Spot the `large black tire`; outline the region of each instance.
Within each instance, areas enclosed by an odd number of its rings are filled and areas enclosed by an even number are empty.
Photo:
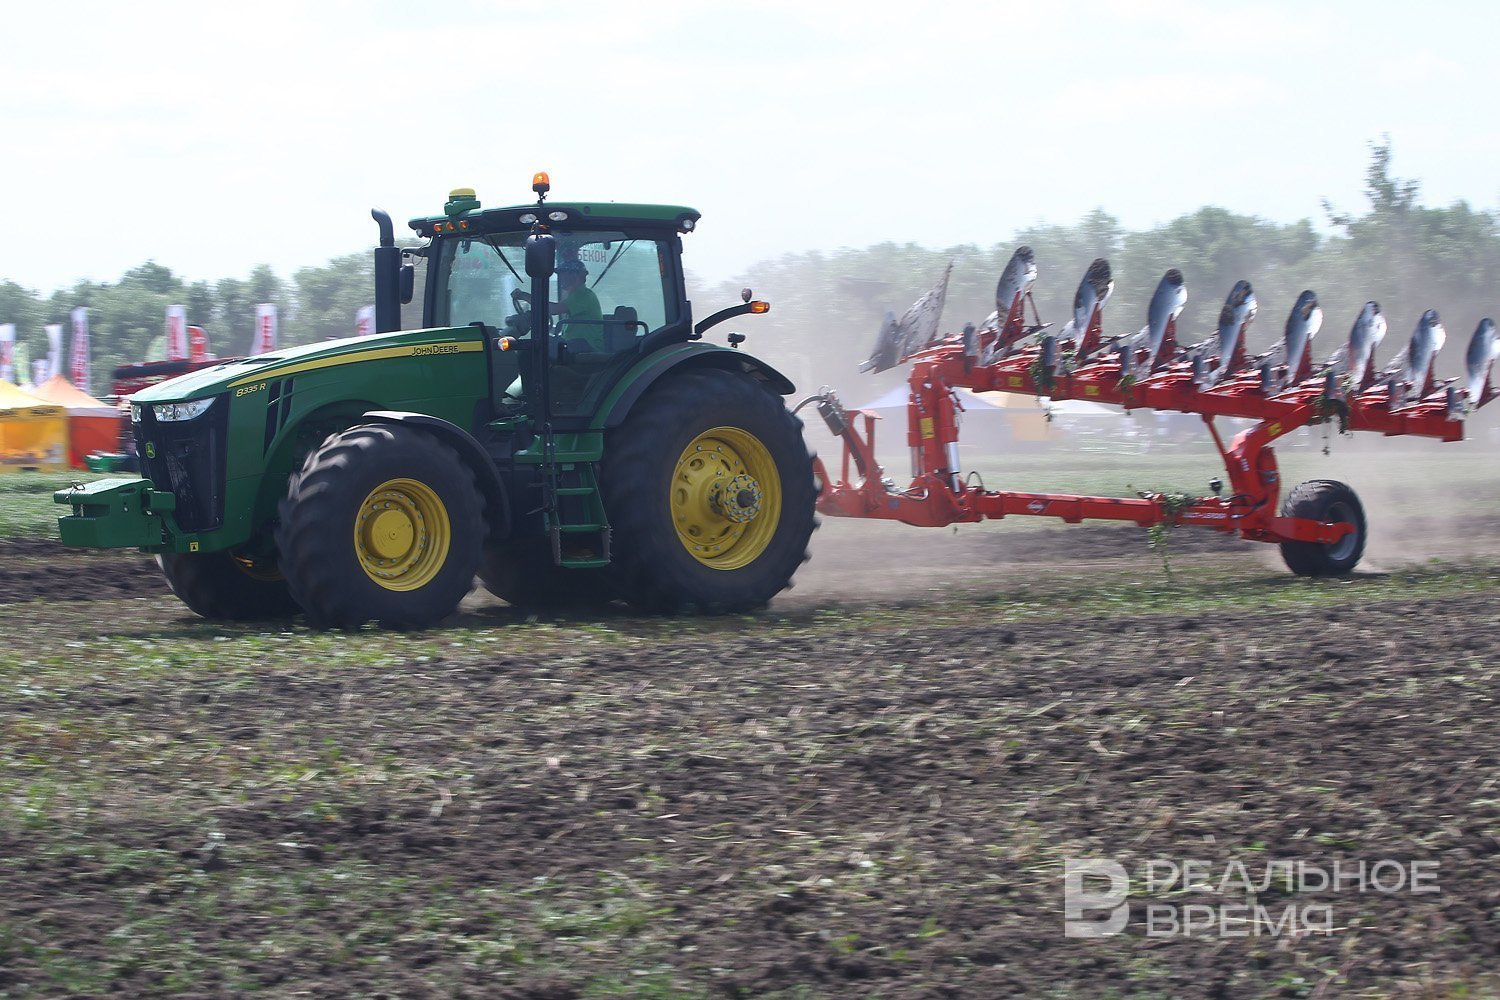
[[[1330,522],[1340,522],[1353,525],[1355,530],[1334,543],[1298,542],[1292,541],[1280,543],[1283,559],[1292,572],[1300,576],[1319,577],[1348,575],[1360,561],[1366,542],[1366,519],[1360,502],[1353,490],[1341,482],[1326,480],[1315,480],[1302,483],[1292,489],[1281,505],[1281,515]]]
[[[277,537],[281,566],[291,591],[314,627],[354,628],[373,620],[388,628],[415,629],[430,627],[452,614],[472,585],[486,534],[481,501],[473,473],[450,447],[429,434],[405,426],[361,425],[330,436],[307,457],[300,471],[289,478],[287,497],[281,501]]]
[[[173,593],[194,613],[211,620],[246,621],[290,618],[301,610],[291,595],[285,580],[274,565],[265,566],[227,551],[204,553],[159,554],[156,559]]]
[[[517,608],[531,610],[591,609],[606,606],[613,598],[612,586],[604,570],[596,569],[567,569],[554,564],[549,538],[529,538],[493,542],[486,546],[478,570],[479,579],[489,593]]]
[[[801,422],[775,396],[746,375],[710,369],[665,376],[642,397],[623,424],[609,433],[602,470],[602,492],[613,527],[613,572],[617,593],[635,608],[650,612],[737,612],[761,607],[790,585],[793,574],[806,559],[809,538],[816,525],[814,510],[816,492],[810,455],[801,437]]]

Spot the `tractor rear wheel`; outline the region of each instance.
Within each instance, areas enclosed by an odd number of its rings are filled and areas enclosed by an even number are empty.
[[[171,590],[191,611],[209,620],[242,621],[290,618],[301,610],[290,593],[286,582],[274,564],[267,565],[227,551],[204,553],[167,553],[156,557]]]
[[[1366,540],[1366,521],[1362,506],[1353,490],[1344,483],[1328,480],[1315,480],[1299,484],[1287,495],[1281,507],[1281,515],[1351,525],[1354,530],[1332,543],[1287,541],[1280,544],[1284,563],[1297,575],[1315,577],[1347,575],[1359,563]]]
[[[485,548],[478,571],[480,581],[489,593],[517,608],[528,610],[584,609],[602,607],[612,601],[613,595],[605,571],[597,569],[566,569],[554,563],[549,540],[544,537],[490,543]]]
[[[484,540],[485,522],[473,472],[450,447],[430,435],[408,427],[370,423],[336,433],[308,455],[300,471],[290,478],[287,495],[281,502],[277,538],[283,570],[292,593],[315,627],[353,628],[372,620],[392,629],[427,628],[453,613],[472,585]]]
[[[635,608],[652,612],[693,610],[710,613],[742,611],[761,607],[790,585],[793,574],[806,559],[809,538],[816,525],[814,507],[816,492],[810,457],[801,435],[801,422],[775,396],[746,375],[708,368],[667,376],[651,388],[607,440],[601,478],[605,504],[613,524],[612,571],[617,592]]]

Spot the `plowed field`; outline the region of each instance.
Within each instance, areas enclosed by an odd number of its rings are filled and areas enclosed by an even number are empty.
[[[1171,579],[1139,529],[975,527],[956,532],[841,522],[825,524],[799,586],[761,615],[673,621],[618,614],[536,620],[478,594],[446,628],[419,635],[312,633],[299,624],[225,627],[196,619],[171,597],[146,556],[71,552],[45,541],[0,542],[0,637],[8,651],[0,691],[0,995],[616,996],[1458,996],[1493,993],[1500,960],[1500,755],[1497,523],[1477,520],[1432,563],[1379,555],[1350,581],[1295,580],[1274,564],[1274,549],[1183,530],[1170,534]],[[1134,874],[1150,860],[1202,860],[1217,877],[1235,861],[1256,875],[1270,862],[1428,864],[1440,893],[1334,891],[1277,883],[1256,894],[1132,886],[1126,931],[1100,940],[1064,936],[1063,862],[1074,857],[1116,859]],[[1190,936],[1148,937],[1146,908],[1246,904],[1276,913],[1325,905],[1332,932],[1236,925]]]

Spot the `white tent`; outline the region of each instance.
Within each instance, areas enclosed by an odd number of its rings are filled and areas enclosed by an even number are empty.
[[[1076,399],[1052,400],[1048,406],[1055,417],[1120,417],[1124,411],[1120,407]]]
[[[955,391],[962,411],[958,417],[965,427],[960,436],[961,443],[972,446],[1002,449],[1021,443],[1045,441],[1050,435],[1046,408],[1037,404],[1031,398],[1011,393],[989,392],[980,394],[959,387]],[[898,385],[857,409],[877,412],[886,419],[899,420],[904,424],[910,389],[906,386]]]
[[[898,385],[875,399],[855,408],[865,410],[906,410],[910,391],[906,385]],[[1010,408],[962,387],[956,390],[960,403],[966,412],[1000,410]],[[985,394],[991,396],[997,394]]]

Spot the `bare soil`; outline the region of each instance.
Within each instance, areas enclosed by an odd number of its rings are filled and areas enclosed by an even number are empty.
[[[1475,565],[1465,598],[1398,594],[1380,577],[1307,589],[1306,607],[1237,600],[1238,590],[1308,587],[1276,576],[1263,551],[1207,532],[1173,532],[1172,563],[1196,568],[1181,609],[1093,601],[1098,586],[1163,579],[1141,531],[1107,527],[929,532],[884,525],[828,526],[798,587],[763,615],[671,624],[619,614],[539,623],[478,595],[445,632],[446,652],[388,665],[268,658],[261,667],[139,673],[96,667],[63,698],[13,694],[0,701],[13,775],[27,760],[74,783],[23,815],[24,781],[9,782],[11,814],[0,839],[0,995],[600,996],[1458,996],[1493,991],[1500,960],[1500,726],[1495,719],[1498,569]],[[1227,862],[1435,862],[1440,894],[1319,892],[1260,897],[1268,907],[1328,903],[1335,933],[1147,938],[1139,926],[1145,905],[1226,902],[1201,892],[1132,900],[1133,926],[1120,937],[1079,941],[1063,936],[1062,860],[1069,857]],[[148,642],[254,641],[192,618],[140,555],[75,553],[38,541],[0,546],[0,612]]]

